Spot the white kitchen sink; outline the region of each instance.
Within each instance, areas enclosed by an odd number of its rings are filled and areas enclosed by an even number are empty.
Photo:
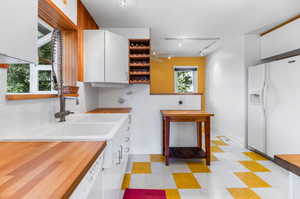
[[[49,138],[58,138],[63,140],[68,139],[74,139],[76,140],[81,139],[102,140],[108,139],[113,136],[115,132],[118,128],[118,125],[109,123],[105,123],[101,124],[102,123],[95,124],[91,124],[71,123],[66,123],[50,129],[45,131],[42,136],[42,137]]]
[[[125,114],[76,114],[78,115],[73,115],[69,121],[69,122],[74,123],[72,122],[79,123],[114,123],[119,122],[119,121],[127,118],[128,116]]]

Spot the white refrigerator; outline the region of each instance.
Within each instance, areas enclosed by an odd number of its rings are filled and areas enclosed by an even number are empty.
[[[265,64],[249,67],[248,74],[248,146],[269,156],[272,157],[277,154],[300,154],[300,56],[297,56]]]

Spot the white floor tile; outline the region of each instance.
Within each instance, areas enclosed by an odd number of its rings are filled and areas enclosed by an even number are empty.
[[[129,157],[129,161],[132,162],[150,162],[150,155],[146,154],[147,155],[139,154],[137,155],[130,155]]]
[[[269,189],[263,188],[253,188],[252,190],[256,192],[262,199],[288,199],[289,197],[288,192],[284,191],[274,188],[267,188]]]
[[[224,190],[217,192],[210,192],[209,190],[205,189],[180,189],[179,191],[181,198],[182,199],[232,199],[232,198],[229,193],[225,190]]]
[[[210,190],[210,192],[217,192],[220,190],[226,190],[226,188],[234,187],[238,187],[243,188],[241,187],[246,187],[244,183],[239,180],[233,173],[229,172],[214,172],[210,173],[194,173],[194,175],[202,187],[208,190]]]
[[[133,174],[132,173],[131,178],[130,188],[151,189],[176,189],[176,185],[171,175],[153,174]]]

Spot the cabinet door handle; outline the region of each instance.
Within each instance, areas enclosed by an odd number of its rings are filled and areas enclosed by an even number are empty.
[[[127,154],[130,150],[130,148],[128,147],[126,147],[125,151]]]
[[[120,145],[120,149],[121,153],[120,158],[123,159],[123,147],[124,146]]]
[[[118,160],[117,165],[120,165],[121,163],[121,151],[119,149],[118,154]]]

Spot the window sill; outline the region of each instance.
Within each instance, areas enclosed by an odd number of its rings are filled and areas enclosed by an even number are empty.
[[[150,95],[203,95],[203,93],[150,93]]]
[[[10,94],[6,95],[6,100],[10,101],[19,100],[26,100],[41,99],[56,98],[59,96],[56,94]]]
[[[40,94],[33,94],[30,93],[26,94],[7,94],[6,96],[6,100],[10,101],[19,100],[24,100],[41,99],[57,98],[59,97],[58,95],[54,93]],[[77,94],[66,94],[63,96],[68,97],[79,97],[79,95]]]
[[[5,69],[9,68],[9,65],[7,64],[0,64],[0,68],[4,68]]]

